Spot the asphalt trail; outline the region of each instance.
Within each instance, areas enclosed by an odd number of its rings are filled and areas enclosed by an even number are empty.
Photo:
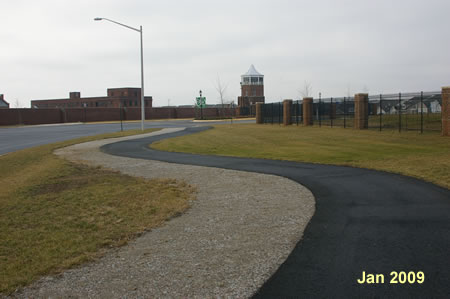
[[[176,133],[115,143],[102,147],[102,151],[115,155],[184,164],[205,166],[272,174],[289,178],[309,188],[316,198],[316,212],[306,229],[303,238],[273,276],[265,283],[254,297],[263,298],[297,297],[302,298],[450,298],[450,190],[412,178],[383,172],[355,168],[271,160],[199,155],[180,153],[169,153],[150,149],[146,146],[154,141],[199,132],[208,128],[193,128]],[[424,271],[426,281],[421,284],[391,284],[391,271]],[[384,283],[372,284],[358,284],[357,279],[361,278],[363,272],[384,275]]]

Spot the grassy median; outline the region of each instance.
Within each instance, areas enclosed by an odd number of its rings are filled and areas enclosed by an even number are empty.
[[[344,128],[290,126],[241,124],[239,125],[222,125],[201,133],[161,141],[152,145],[155,149],[205,154],[275,159],[338,165],[346,165],[387,171],[406,175],[426,180],[450,189],[450,138],[441,136],[435,133],[431,134],[419,134],[415,132],[406,132],[365,130],[343,129]]]
[[[173,180],[144,180],[101,169],[71,163],[54,155],[53,151],[58,148],[92,140],[137,134],[141,131],[129,131],[121,133],[116,133],[84,138],[28,149],[5,155],[0,158],[0,292],[9,293],[43,275],[56,272],[92,259],[101,255],[105,248],[122,245],[139,233],[159,225],[168,219],[185,211],[194,195],[192,187]]]

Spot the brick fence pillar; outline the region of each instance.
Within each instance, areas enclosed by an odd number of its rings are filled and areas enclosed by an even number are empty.
[[[291,125],[292,123],[292,119],[291,114],[293,101],[289,99],[283,101],[283,124],[284,126]]]
[[[359,93],[361,94],[355,94],[354,106],[354,128],[357,129],[367,129],[368,127],[368,94],[364,93]]]
[[[303,109],[303,123],[305,126],[309,126],[313,125],[313,98],[309,97],[305,97],[307,98],[303,98],[302,111]]]
[[[263,103],[259,102],[257,103],[256,104],[256,123],[259,124],[263,124],[263,122],[262,107]]]
[[[441,109],[442,121],[442,135],[445,136],[450,136],[450,86],[446,87],[442,87],[442,105]]]

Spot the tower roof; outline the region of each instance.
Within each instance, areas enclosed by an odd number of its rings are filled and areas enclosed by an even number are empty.
[[[247,72],[242,76],[264,76],[256,70],[253,64],[252,64]]]

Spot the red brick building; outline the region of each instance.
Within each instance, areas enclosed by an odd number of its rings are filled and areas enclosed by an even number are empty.
[[[90,97],[82,98],[80,92],[69,92],[69,99],[58,99],[36,100],[31,100],[31,108],[72,108],[95,107],[115,108],[124,107],[141,107],[141,88],[108,88],[106,97]],[[150,108],[152,107],[152,96],[144,97],[145,107]]]
[[[241,96],[238,97],[238,106],[243,107],[249,107],[259,102],[265,103],[264,90],[264,75],[260,74],[252,64],[249,69],[245,74],[241,76]]]
[[[5,108],[9,108],[9,103],[4,100],[4,95],[2,94],[0,94],[0,109]]]

